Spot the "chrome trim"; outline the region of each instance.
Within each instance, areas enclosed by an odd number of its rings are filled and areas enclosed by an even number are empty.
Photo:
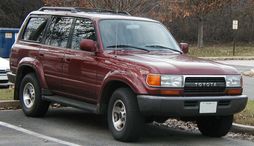
[[[184,84],[183,85],[185,85],[185,79],[188,77],[223,77],[225,80],[226,82],[226,76],[228,75],[183,75],[183,82]],[[184,87],[185,86],[183,86],[183,87]]]
[[[147,73],[146,77],[145,81],[146,79],[146,83],[149,87],[160,88],[166,88],[179,89],[183,89],[185,84],[185,79],[188,77],[223,77],[225,80],[226,82],[226,76],[228,75],[177,75],[179,76],[183,76],[183,80],[182,85],[184,86],[180,87],[170,87],[156,86],[152,86],[148,84],[147,79],[148,74]],[[150,73],[153,75],[171,75],[173,76],[178,74],[154,74]],[[239,76],[241,76],[240,74]]]
[[[165,99],[170,100],[216,100],[221,99],[219,100],[223,100],[227,99],[225,100],[235,99],[248,98],[247,95],[230,95],[214,96],[186,96],[188,97],[184,96],[161,96],[145,95],[137,95],[137,98],[141,98],[154,99],[160,100],[161,98],[161,100]]]
[[[239,74],[231,75],[227,74],[229,75],[177,75],[179,76],[183,76],[183,80],[182,85],[184,86],[180,87],[170,87],[156,86],[152,86],[148,84],[147,79],[147,77],[148,73],[146,76],[146,83],[149,87],[158,88],[166,88],[179,89],[183,89],[185,86],[185,79],[188,77],[223,77],[225,80],[225,84],[226,82],[226,77],[229,76],[240,76],[241,78],[243,77]],[[170,75],[174,76],[178,74],[154,74],[150,73],[153,75],[161,75],[159,76],[164,75]],[[232,88],[230,87],[224,86],[227,88]],[[240,88],[243,86],[240,86],[236,88]]]

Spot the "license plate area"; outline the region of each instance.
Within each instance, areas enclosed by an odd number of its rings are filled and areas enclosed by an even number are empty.
[[[200,102],[199,107],[199,112],[200,114],[215,113],[217,112],[217,107],[218,103],[213,101],[208,101],[210,102]]]

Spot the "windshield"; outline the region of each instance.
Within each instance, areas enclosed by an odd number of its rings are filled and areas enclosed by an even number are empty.
[[[169,32],[164,26],[159,23],[155,22],[144,21],[128,20],[103,20],[101,21],[100,22],[100,30],[101,36],[103,43],[105,49],[114,49],[118,48],[129,49],[133,49],[143,48],[143,50],[147,50],[151,51],[156,50],[170,50],[176,52],[181,52],[179,47],[178,45],[172,36]]]

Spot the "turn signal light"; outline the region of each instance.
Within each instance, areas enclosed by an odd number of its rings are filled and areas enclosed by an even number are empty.
[[[161,76],[157,74],[148,74],[147,77],[147,84],[151,86],[160,86],[161,84]]]
[[[159,94],[164,95],[181,95],[182,91],[183,90],[163,90],[159,92],[161,93]]]
[[[232,95],[238,95],[242,94],[242,89],[240,88],[236,89],[229,89],[227,90],[227,94]]]

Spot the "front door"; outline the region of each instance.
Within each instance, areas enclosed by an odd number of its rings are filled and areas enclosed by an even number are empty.
[[[63,85],[62,83],[65,94],[71,97],[81,100],[85,100],[89,102],[95,102],[96,100],[96,90],[98,85],[96,83],[96,76],[97,58],[94,52],[91,52],[80,50],[80,41],[83,39],[90,39],[96,41],[95,29],[94,28],[93,23],[91,20],[83,18],[76,18],[72,36],[70,44],[70,49],[66,50],[64,58],[63,72],[64,74]]]

